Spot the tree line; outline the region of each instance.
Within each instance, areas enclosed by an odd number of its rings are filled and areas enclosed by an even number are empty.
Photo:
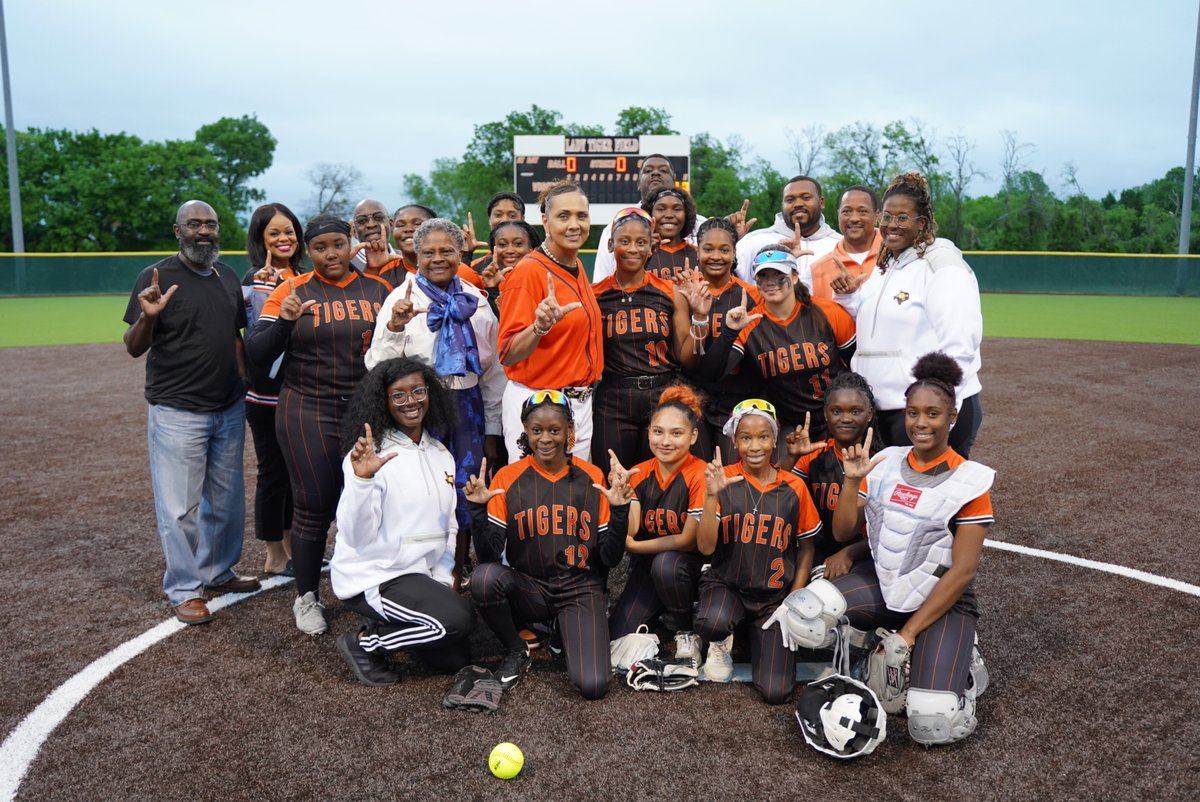
[[[1074,165],[1068,163],[1051,179],[1029,166],[1034,147],[1012,131],[999,132],[1004,149],[997,165],[979,164],[975,143],[960,132],[942,136],[918,119],[877,124],[858,121],[832,131],[816,125],[785,132],[793,162],[780,171],[735,135],[723,140],[705,131],[691,136],[691,187],[698,209],[706,215],[729,213],[750,199],[750,215],[767,225],[778,210],[782,187],[792,174],[812,175],[823,182],[828,222],[836,226],[836,207],[842,190],[857,183],[883,189],[894,174],[916,168],[929,178],[941,232],[965,249],[1173,253],[1177,247],[1183,192],[1183,167],[1172,168],[1161,178],[1095,200],[1082,191]],[[126,133],[31,128],[17,135],[26,248],[32,252],[173,250],[176,244],[167,223],[181,201],[196,197],[211,201],[223,221],[222,239],[232,248],[244,240],[247,213],[266,196],[251,184],[271,166],[277,139],[256,117],[223,118],[200,128],[191,140],[147,141]],[[634,106],[620,111],[611,127],[566,122],[560,112],[535,105],[478,126],[462,155],[436,158],[427,174],[407,174],[391,203],[418,201],[457,221],[471,213],[482,220],[487,201],[497,191],[513,189],[513,135],[624,136],[678,134],[666,109]],[[351,163],[319,163],[308,171],[313,194],[302,203],[286,200],[303,215],[329,210],[347,217],[363,185],[363,173]],[[0,193],[0,248],[11,248],[12,234],[7,193]],[[1000,184],[995,194],[974,194],[971,187],[995,176]],[[1192,252],[1200,252],[1200,223],[1192,219]]]

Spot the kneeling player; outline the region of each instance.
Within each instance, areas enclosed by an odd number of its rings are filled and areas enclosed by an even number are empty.
[[[471,505],[472,535],[480,564],[472,575],[471,593],[480,615],[500,641],[506,653],[495,675],[506,691],[515,686],[530,665],[530,656],[516,625],[555,619],[562,637],[569,678],[585,698],[597,699],[607,692],[610,674],[605,574],[623,555],[632,491],[624,481],[615,489],[604,489],[600,469],[569,454],[574,440],[574,421],[568,401],[559,390],[536,391],[523,403],[521,414],[523,432],[517,441],[524,457],[498,471],[489,490],[481,478],[471,477],[463,492]]]
[[[780,433],[773,406],[756,398],[739,403],[722,433],[732,438],[740,462],[723,468],[719,451],[706,469],[707,495],[697,535],[698,551],[711,557],[711,567],[701,578],[696,632],[710,642],[704,675],[712,681],[728,681],[733,670],[729,653],[733,630],[743,619],[750,622],[752,682],[769,704],[786,703],[795,685],[795,657],[774,631],[764,631],[762,626],[789,593],[806,585],[813,558],[812,537],[820,531],[820,519],[802,480],[770,462]]]
[[[831,628],[843,614],[857,628],[882,627],[883,640],[871,663],[869,683],[890,713],[906,709],[910,736],[926,745],[955,742],[968,736],[976,729],[975,698],[986,686],[986,673],[974,646],[978,613],[971,587],[987,528],[994,521],[989,493],[995,471],[962,458],[949,447],[949,431],[955,419],[955,387],[962,381],[962,371],[954,360],[938,352],[921,357],[912,371],[916,380],[906,389],[906,431],[914,446],[887,448],[872,460],[869,456],[870,439],[844,451],[845,479],[833,520],[835,537],[844,543],[866,523],[872,559],[858,562],[850,573],[830,581],[818,580],[786,601],[787,613],[779,620],[785,636],[799,645],[817,648],[832,642]]]

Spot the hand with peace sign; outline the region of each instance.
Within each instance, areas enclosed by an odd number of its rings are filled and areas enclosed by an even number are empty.
[[[749,199],[745,199],[739,211],[726,216],[726,219],[733,224],[736,230],[738,239],[740,239],[753,228],[753,225],[757,222],[757,218],[751,218],[747,220],[747,216],[750,204]]]
[[[742,290],[741,300],[739,305],[728,310],[726,314],[725,323],[726,328],[736,331],[740,331],[752,322],[761,318],[763,314],[759,313],[750,314],[747,310],[748,297],[744,288]]]
[[[179,285],[173,285],[163,294],[160,289],[158,269],[153,267],[150,285],[138,294],[138,298],[142,315],[150,320],[156,318],[173,296]]]
[[[787,454],[794,459],[818,451],[824,444],[811,442],[809,433],[810,429],[811,413],[806,411],[804,426],[796,426],[794,431],[788,433],[785,439]]]
[[[714,458],[705,468],[706,489],[709,497],[715,497],[724,489],[730,485],[744,480],[744,475],[738,474],[731,476],[725,474],[721,456],[720,447],[714,450]]]
[[[371,428],[369,424],[364,423],[364,435],[358,438],[349,455],[352,468],[356,476],[363,479],[373,478],[383,465],[397,456],[397,452],[391,452],[386,455],[380,456],[377,452]]]
[[[475,226],[474,226],[472,213],[468,211],[468,220],[467,224],[461,227],[464,240],[464,253],[471,254],[478,248],[482,246],[486,246],[486,241],[480,241],[476,239]]]
[[[845,479],[849,480],[858,481],[866,477],[876,465],[885,459],[885,454],[878,454],[874,459],[870,458],[870,448],[873,436],[873,429],[869,428],[862,444],[855,444],[847,449],[843,449],[843,464]]]
[[[468,501],[485,505],[489,503],[492,498],[501,495],[506,491],[499,489],[489,490],[483,477],[487,477],[487,457],[481,459],[479,476],[470,475],[463,488],[463,495]]]
[[[415,281],[410,277],[407,282],[406,290],[404,296],[396,301],[391,310],[391,314],[387,326],[390,331],[398,333],[404,331],[406,326],[414,317],[427,311],[423,309],[417,310],[412,301],[412,291]]]
[[[804,256],[813,256],[813,251],[804,248],[800,224],[796,222],[794,230],[794,237],[780,241],[780,244],[787,247],[792,255],[798,259]]]
[[[556,297],[553,275],[547,273],[547,295],[535,309],[535,319],[533,325],[535,332],[541,336],[548,334],[551,328],[568,313],[583,306],[579,301],[569,303],[564,306],[559,304]]]
[[[844,295],[856,292],[865,279],[861,276],[857,277],[850,273],[843,260],[837,256],[835,251],[833,259],[838,269],[838,273],[830,280],[830,286],[835,293]]]
[[[365,252],[366,265],[369,272],[377,274],[397,257],[391,254],[386,235],[376,240],[360,242],[353,247],[351,254],[351,259],[361,252]]]
[[[287,282],[288,292],[280,304],[279,317],[285,320],[292,321],[297,320],[316,304],[316,300],[301,301],[295,291],[294,280],[289,278]]]

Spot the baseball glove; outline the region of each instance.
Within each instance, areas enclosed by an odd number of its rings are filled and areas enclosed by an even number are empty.
[[[635,632],[610,641],[610,656],[612,672],[619,674],[626,674],[632,665],[640,660],[653,658],[657,656],[659,647],[659,636],[650,633],[648,626],[642,625]]]
[[[636,690],[649,691],[679,691],[697,685],[699,672],[691,660],[657,659],[652,658],[637,661],[629,667],[626,677],[627,684]]]
[[[874,651],[869,656],[866,684],[879,698],[881,707],[888,713],[896,714],[904,711],[906,703],[909,669],[910,649],[905,641],[896,632],[880,627],[876,632],[880,640]]]

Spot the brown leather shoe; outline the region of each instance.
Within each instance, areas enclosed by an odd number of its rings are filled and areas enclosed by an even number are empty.
[[[212,616],[204,601],[198,598],[193,598],[174,606],[175,615],[180,622],[190,625],[207,623],[212,620]]]
[[[208,591],[214,593],[239,593],[256,591],[261,588],[261,582],[256,578],[235,575],[233,578],[221,584],[212,586],[206,586]]]

